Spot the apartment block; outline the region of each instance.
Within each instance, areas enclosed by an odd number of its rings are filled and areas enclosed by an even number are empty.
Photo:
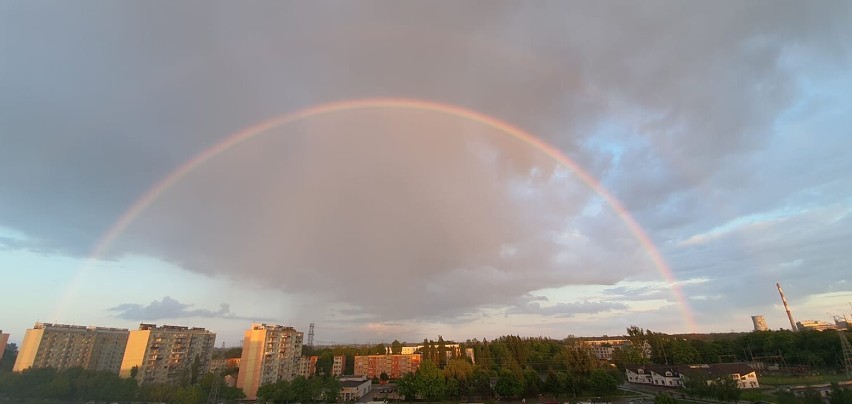
[[[2,360],[3,354],[4,356],[6,346],[10,335],[7,333],[3,333],[1,329],[0,332],[0,360]]]
[[[79,367],[89,370],[96,370],[118,372],[128,338],[129,331],[125,329],[44,323],[35,323],[34,327],[26,331],[13,371],[22,371],[31,367],[64,369],[74,367]]]
[[[299,366],[302,349],[303,333],[296,330],[293,327],[260,323],[254,323],[244,334],[242,357],[240,363],[240,370],[237,380],[237,387],[242,388],[248,399],[255,399],[258,386],[283,380],[291,380],[299,374]]]
[[[345,369],[346,363],[346,356],[342,355],[338,356],[334,356],[333,361],[331,372],[333,377],[338,377],[343,375]]]
[[[303,356],[304,357],[300,357],[299,364],[299,369],[298,374],[303,377],[308,378],[313,377],[316,373],[316,367],[318,356],[311,356],[307,357]]]
[[[192,377],[193,364],[197,359],[198,363],[197,375],[201,375],[208,372],[216,335],[203,328],[165,325],[161,326],[142,323],[138,329],[130,332],[125,353],[122,361],[119,376],[126,378],[133,377],[140,383],[178,383]]]
[[[378,378],[384,372],[392,379],[397,379],[408,373],[416,372],[420,365],[421,361],[421,354],[397,354],[395,355],[367,355],[354,357],[354,374],[358,376],[365,376],[369,378]]]

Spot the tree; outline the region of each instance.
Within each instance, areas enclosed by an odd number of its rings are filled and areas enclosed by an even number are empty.
[[[524,395],[529,396],[534,396],[539,394],[541,390],[541,379],[539,375],[535,370],[531,368],[527,368],[523,373]]]
[[[447,364],[443,371],[444,374],[447,379],[453,378],[462,381],[466,382],[470,380],[474,371],[474,367],[468,360],[462,359],[451,359]]]
[[[831,385],[831,390],[829,396],[829,404],[847,404],[852,403],[852,391],[840,388],[837,382],[833,382]]]
[[[522,381],[513,373],[506,369],[500,370],[500,372],[494,388],[496,394],[502,398],[514,398],[520,396],[523,392],[524,386]]]
[[[328,376],[325,380],[323,386],[323,398],[326,403],[335,403],[339,396],[342,388],[339,380],[335,377]]]
[[[379,379],[384,382],[386,383],[389,379],[389,375],[385,372],[381,372]]]
[[[446,344],[441,335],[439,335],[437,346],[437,363],[439,368],[442,369],[446,366],[447,362],[447,349]]]
[[[391,345],[391,350],[392,354],[401,354],[403,345],[397,340],[394,340]]]
[[[669,349],[672,361],[675,364],[693,364],[698,362],[701,360],[701,356],[698,350],[685,339],[675,339],[669,343]]]
[[[439,401],[443,399],[445,392],[445,380],[442,372],[432,361],[424,360],[421,364],[416,373],[417,387],[417,391],[428,401]]]
[[[491,373],[481,368],[475,368],[471,378],[470,388],[474,392],[484,398],[489,398],[492,396],[491,377]]]
[[[738,386],[738,381],[730,377],[719,377],[711,383],[711,390],[715,398],[721,401],[736,401],[740,399],[741,392]]]
[[[662,393],[655,396],[654,401],[655,404],[676,404],[679,402],[671,396],[672,395],[662,394]]]
[[[591,372],[589,379],[591,390],[595,395],[606,395],[617,391],[618,386],[618,382],[612,374],[603,369],[596,369]]]
[[[622,371],[627,365],[645,364],[647,362],[640,350],[633,346],[624,345],[626,346],[621,346],[614,349],[612,355],[612,362],[618,366]]]
[[[543,391],[554,395],[560,394],[562,391],[557,373],[557,372],[552,369],[549,369],[546,376],[542,389]]]
[[[410,402],[415,401],[418,391],[418,385],[417,378],[414,373],[407,373],[401,378],[397,380],[397,386],[399,393],[403,396],[405,401]]]

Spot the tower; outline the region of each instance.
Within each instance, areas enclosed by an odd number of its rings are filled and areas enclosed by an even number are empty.
[[[754,331],[767,331],[768,329],[765,319],[763,315],[754,315],[756,316],[751,316],[753,323],[754,327]]]
[[[791,311],[779,283],[776,283],[776,286],[780,295],[790,323],[792,331],[797,331],[798,329],[792,316]]]
[[[841,344],[845,370],[847,377],[852,377],[852,345],[850,345],[848,338],[843,330],[837,330],[839,336],[841,340]]]
[[[314,333],[314,323],[310,323],[309,328],[309,332],[306,345],[312,348],[313,347]]]

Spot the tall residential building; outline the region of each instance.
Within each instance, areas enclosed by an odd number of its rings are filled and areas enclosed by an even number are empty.
[[[237,381],[237,387],[242,388],[248,399],[254,399],[259,386],[284,380],[292,380],[298,373],[302,347],[303,333],[289,326],[273,325],[261,323],[255,323],[245,332],[242,353]]]
[[[192,377],[194,373],[200,376],[208,371],[216,334],[201,328],[164,325],[159,327],[153,324],[143,324],[138,329],[130,332],[125,353],[121,363],[120,376],[126,378],[133,377],[140,383],[177,383]],[[197,360],[197,370],[192,364]]]
[[[299,364],[299,369],[298,374],[306,378],[313,377],[316,373],[316,367],[318,356],[311,356],[307,357],[303,356],[304,357],[300,357]]]
[[[380,377],[381,373],[385,373],[392,379],[397,379],[408,373],[416,372],[421,363],[421,354],[399,354],[395,355],[376,355],[354,356],[354,374],[358,376],[365,376],[372,379]]]
[[[8,339],[10,335],[7,333],[3,333],[1,329],[0,332],[0,360],[2,360],[3,354],[4,356],[6,346],[8,342]]]
[[[343,375],[345,369],[346,361],[346,355],[340,355],[338,356],[334,356],[333,361],[331,372],[333,377],[338,377]]]
[[[47,367],[59,369],[64,369],[74,367],[81,367],[88,370],[100,370],[118,373],[127,342],[129,331],[125,329],[42,323],[35,323],[34,327],[26,331],[22,345],[13,368],[14,371],[22,371],[31,367],[40,368]]]

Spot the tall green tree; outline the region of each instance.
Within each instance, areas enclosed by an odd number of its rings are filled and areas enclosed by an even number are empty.
[[[391,352],[394,354],[401,354],[403,346],[401,342],[397,340],[394,340],[391,345]]]
[[[502,369],[499,374],[494,389],[495,393],[502,398],[515,398],[520,396],[523,392],[524,387],[522,379],[520,379],[512,372],[506,369]]]
[[[429,401],[439,401],[443,399],[445,394],[445,379],[443,374],[439,368],[430,360],[423,360],[416,373],[416,384],[418,393],[422,394],[423,398]]]

